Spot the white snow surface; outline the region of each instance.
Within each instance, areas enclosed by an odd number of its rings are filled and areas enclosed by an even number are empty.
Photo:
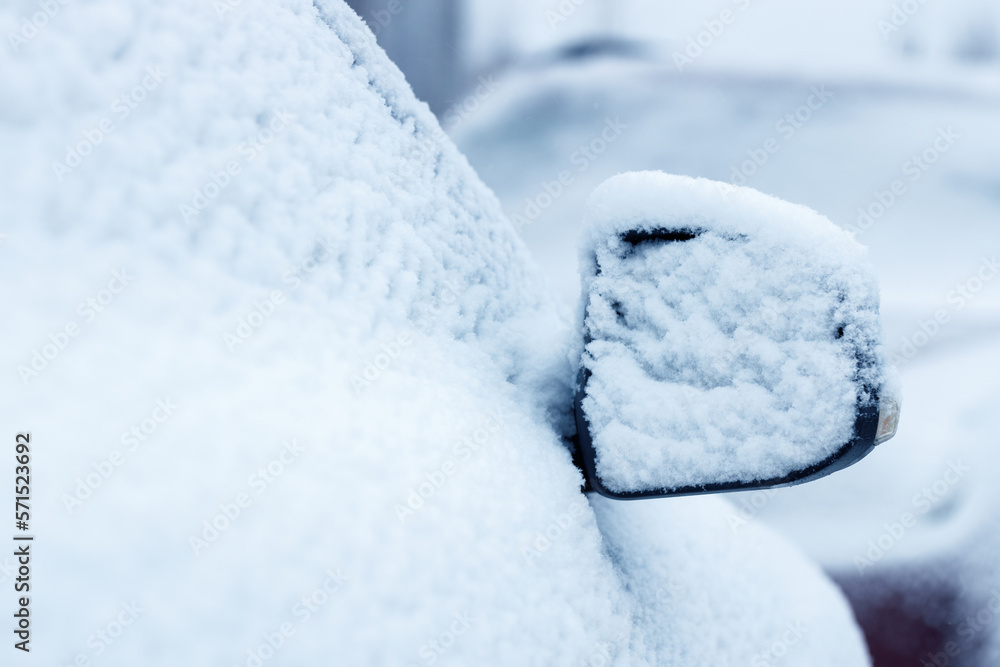
[[[872,403],[886,373],[878,308],[878,287],[863,247],[818,213],[747,188],[658,172],[641,172],[614,176],[597,189],[588,203],[588,231],[581,257],[587,343],[582,363],[591,372],[583,405],[596,453],[598,474],[609,490],[639,491],[780,478],[831,457],[853,437],[856,405]],[[661,231],[694,234],[690,240],[629,242],[626,233]]]
[[[796,649],[811,666],[868,665],[864,644],[842,597],[806,558],[761,526],[736,534],[727,526],[725,501],[591,506],[578,491],[582,479],[557,435],[571,393],[566,332],[516,234],[485,187],[354,14],[341,1],[249,0],[237,3],[80,0],[65,4],[29,40],[0,54],[0,198],[4,203],[0,257],[0,306],[5,314],[0,413],[12,449],[15,430],[32,436],[33,644],[30,656],[8,657],[12,664],[193,665],[581,665],[737,665],[772,649],[798,618],[807,628]],[[0,24],[13,32],[39,10],[36,2],[17,0],[0,6]],[[13,480],[13,456],[3,456],[0,477]],[[649,593],[677,583],[656,601]]]
[[[1000,236],[999,134],[995,131],[998,105],[994,87],[952,91],[930,78],[914,86],[904,80],[872,88],[859,70],[857,78],[829,85],[835,97],[748,180],[753,187],[822,212],[868,246],[882,289],[881,307],[889,354],[899,366],[905,391],[899,433],[857,465],[810,484],[727,496],[747,520],[764,521],[795,541],[828,570],[855,584],[862,602],[885,581],[893,581],[892,595],[922,618],[936,591],[954,592],[953,619],[979,614],[1000,584],[997,568],[1000,498],[992,471],[997,470],[1000,391],[1000,282],[995,279]],[[605,179],[623,171],[643,168],[728,180],[765,138],[779,136],[774,124],[805,101],[819,76],[778,80],[768,76],[724,77],[687,72],[679,77],[671,67],[596,60],[585,65],[559,66],[543,72],[509,73],[499,91],[460,127],[456,139],[482,177],[496,190],[508,214],[524,214],[527,198],[536,201],[543,188],[611,118],[628,126],[621,139],[575,174],[571,188],[520,232],[567,305],[579,300],[578,248],[564,242],[580,233],[587,195]],[[953,149],[915,183],[900,168],[950,128],[962,136]],[[908,192],[871,226],[858,217],[896,177],[905,180]],[[1000,664],[1000,626],[995,621],[973,639],[993,646],[978,664]],[[927,5],[913,21],[943,28],[940,16],[955,9],[954,4]],[[928,506],[920,497],[952,475],[953,466],[970,468]],[[759,36],[738,54],[751,62],[764,43],[782,53],[782,45]],[[886,531],[908,512],[918,519],[900,541]],[[825,39],[838,44],[837,55],[854,54],[854,41],[833,31]],[[894,540],[876,563],[869,558],[875,542]],[[969,638],[956,633],[937,647],[955,639],[964,647],[961,661],[970,658]],[[803,6],[819,31],[834,25],[812,13],[821,9]],[[526,169],[520,157],[527,151],[540,157]],[[970,299],[958,294],[970,284],[978,290]],[[760,9],[781,13],[784,7],[760,4]],[[854,18],[838,5],[846,23]],[[935,328],[936,313],[947,321]]]

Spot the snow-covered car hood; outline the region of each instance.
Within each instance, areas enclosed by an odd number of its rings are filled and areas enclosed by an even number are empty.
[[[496,202],[353,13],[341,2],[95,2],[51,3],[44,26],[26,29],[41,5],[17,1],[0,8],[0,20],[22,38],[0,55],[3,229],[0,270],[5,318],[0,411],[12,449],[15,431],[32,433],[36,568],[32,660],[132,665],[396,665],[429,664],[538,665],[723,665],[794,652],[811,665],[866,665],[865,648],[843,599],[813,565],[763,527],[732,531],[727,503],[716,499],[621,505],[580,495],[581,478],[559,436],[572,391],[571,335],[543,290],[522,244]],[[4,479],[12,479],[12,456],[3,456]]]

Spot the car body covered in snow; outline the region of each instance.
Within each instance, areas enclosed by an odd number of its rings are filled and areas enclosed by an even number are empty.
[[[36,3],[8,2],[0,12],[19,39],[0,55],[3,229],[0,269],[5,314],[1,423],[31,436],[38,583],[32,582],[32,658],[60,664],[185,665],[605,665],[869,664],[866,647],[843,596],[810,559],[761,524],[733,531],[731,504],[718,497],[621,503],[580,493],[582,477],[562,439],[575,384],[571,329],[499,204],[358,19],[340,0],[146,3],[97,0],[55,6],[41,27],[32,22]]]

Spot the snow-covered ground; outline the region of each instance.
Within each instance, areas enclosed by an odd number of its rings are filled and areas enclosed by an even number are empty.
[[[963,659],[973,658],[981,643],[1000,636],[1000,607],[983,630],[961,636],[963,616],[988,608],[988,598],[998,585],[1000,501],[993,478],[1000,467],[997,438],[1000,428],[1000,234],[1000,98],[991,82],[997,64],[953,77],[873,77],[843,69],[834,77],[794,76],[762,66],[756,72],[720,66],[679,72],[671,61],[597,58],[555,63],[546,68],[513,68],[495,75],[499,90],[472,109],[455,131],[459,145],[513,218],[568,311],[578,299],[577,248],[586,197],[603,179],[625,170],[651,169],[742,184],[818,210],[866,244],[882,286],[882,308],[890,350],[902,372],[903,410],[899,434],[856,467],[803,487],[735,497],[738,525],[765,521],[791,537],[855,592],[873,589],[912,563],[915,583],[884,584],[910,597],[906,614],[933,617],[919,591],[943,588],[950,628],[943,636],[911,638],[928,653],[940,652],[955,635]],[[905,634],[904,625],[886,621],[886,633]],[[568,175],[557,195],[550,194],[562,171]]]

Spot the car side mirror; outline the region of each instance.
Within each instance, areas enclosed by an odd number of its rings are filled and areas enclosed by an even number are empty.
[[[895,433],[898,416],[895,387],[883,349],[878,286],[863,246],[820,214],[746,188],[652,171],[615,176],[597,189],[588,204],[588,236],[582,252],[582,323],[584,345],[575,404],[579,459],[591,491],[622,499],[732,491],[794,484],[813,480],[855,463]]]

